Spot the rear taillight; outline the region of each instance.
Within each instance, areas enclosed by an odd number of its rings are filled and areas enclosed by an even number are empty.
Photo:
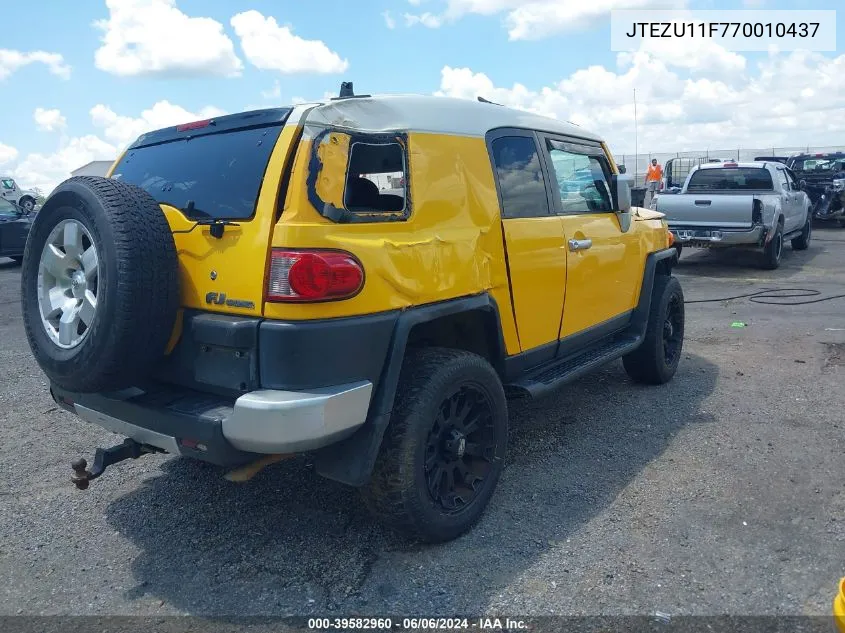
[[[758,199],[753,199],[752,216],[752,224],[762,224],[762,214],[763,206],[762,201]]]
[[[359,292],[364,282],[364,272],[361,265],[354,256],[344,251],[324,250],[298,250],[272,249],[266,297],[270,302],[309,302],[335,300],[350,298]]]

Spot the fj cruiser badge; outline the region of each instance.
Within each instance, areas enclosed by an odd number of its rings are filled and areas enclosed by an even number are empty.
[[[208,292],[206,295],[205,300],[207,304],[220,305],[225,305],[229,307],[252,309],[255,307],[255,302],[236,299],[227,299],[226,293]]]

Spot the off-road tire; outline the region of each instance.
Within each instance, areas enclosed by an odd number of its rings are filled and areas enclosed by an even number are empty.
[[[370,480],[361,490],[366,505],[376,517],[407,537],[428,542],[442,542],[454,539],[471,528],[479,519],[492,496],[504,463],[507,438],[507,406],[503,387],[493,367],[482,357],[465,351],[433,347],[409,352],[401,370],[396,403]],[[427,439],[443,402],[464,383],[483,391],[492,405],[492,429],[495,441],[491,470],[470,502],[457,513],[449,514],[440,507],[429,492],[424,465]]]
[[[791,245],[794,250],[805,250],[809,247],[812,235],[812,217],[808,212],[808,217],[805,225],[802,230],[801,234],[797,237],[791,240]]]
[[[644,384],[657,385],[669,382],[675,374],[682,354],[684,330],[684,297],[681,285],[675,277],[668,275],[658,275],[655,279],[644,341],[635,351],[623,357],[623,365],[630,378],[636,382]],[[664,330],[671,308],[679,310],[680,324],[674,328],[681,340],[672,359],[667,361],[667,342],[664,337]]]
[[[22,310],[26,334],[35,359],[51,381],[60,387],[74,392],[96,392],[118,390],[132,385],[145,376],[164,353],[173,329],[179,304],[178,259],[169,225],[157,202],[141,188],[115,180],[97,177],[81,176],[66,180],[55,189],[33,221],[23,258],[21,281]],[[38,281],[42,253],[53,229],[63,220],[74,220],[87,230],[97,250],[98,260],[97,303],[95,315],[86,335],[77,346],[69,349],[58,346],[48,334],[39,308]]]
[[[765,245],[763,250],[762,265],[764,269],[773,270],[778,268],[781,262],[783,250],[783,225],[779,223],[771,240]]]

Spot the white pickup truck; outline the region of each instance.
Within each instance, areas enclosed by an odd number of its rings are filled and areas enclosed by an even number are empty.
[[[810,201],[787,167],[777,162],[724,162],[700,164],[692,169],[679,193],[661,192],[651,200],[650,208],[665,214],[668,225],[675,237],[679,252],[684,245],[709,248],[724,247],[748,247],[762,249],[764,268],[774,269],[779,266],[785,240],[791,240],[793,249],[800,250],[808,248],[811,237]]]
[[[13,203],[24,209],[28,214],[34,210],[38,196],[37,192],[23,189],[17,185],[14,179],[9,176],[4,176],[0,175],[0,197]]]

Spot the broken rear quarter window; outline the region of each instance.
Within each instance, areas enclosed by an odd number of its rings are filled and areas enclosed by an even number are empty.
[[[406,179],[403,148],[398,142],[378,143],[359,141],[352,144],[344,194],[344,206],[351,211],[373,211],[400,212],[405,209],[406,187]]]
[[[309,175],[309,197],[316,208],[333,221],[344,222],[372,222],[407,219],[410,208],[408,197],[408,173],[404,135],[380,135],[356,134],[351,136],[337,131],[328,131],[317,137]]]

